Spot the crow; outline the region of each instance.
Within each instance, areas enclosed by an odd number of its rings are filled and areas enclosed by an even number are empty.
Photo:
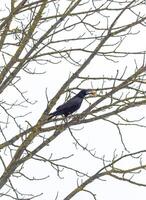
[[[66,117],[79,109],[85,96],[89,94],[92,94],[94,96],[96,95],[96,91],[91,89],[84,89],[82,90],[76,95],[63,104],[58,107],[57,108],[55,112],[49,114],[49,118],[47,119],[50,119],[55,116],[62,115],[64,115]]]

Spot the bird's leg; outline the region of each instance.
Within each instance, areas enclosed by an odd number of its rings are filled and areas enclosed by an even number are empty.
[[[68,127],[68,122],[67,117],[64,117],[63,120],[65,124],[67,124]]]

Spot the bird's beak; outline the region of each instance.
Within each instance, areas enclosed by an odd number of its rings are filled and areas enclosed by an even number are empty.
[[[95,96],[97,95],[96,90],[89,90],[88,94],[92,94],[90,95]]]

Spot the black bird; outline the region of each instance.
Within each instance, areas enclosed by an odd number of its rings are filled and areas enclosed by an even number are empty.
[[[95,90],[88,89],[84,89],[82,90],[76,95],[63,104],[58,107],[57,107],[56,111],[48,115],[50,116],[49,119],[50,119],[55,116],[62,115],[64,115],[66,117],[79,109],[85,96],[89,94],[93,94],[91,95],[95,96],[96,92]]]

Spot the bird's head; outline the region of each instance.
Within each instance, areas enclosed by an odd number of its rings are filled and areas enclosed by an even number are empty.
[[[83,98],[87,95],[91,95],[90,94],[93,96],[96,96],[96,90],[90,89],[85,89],[81,90],[78,94],[79,97]]]

